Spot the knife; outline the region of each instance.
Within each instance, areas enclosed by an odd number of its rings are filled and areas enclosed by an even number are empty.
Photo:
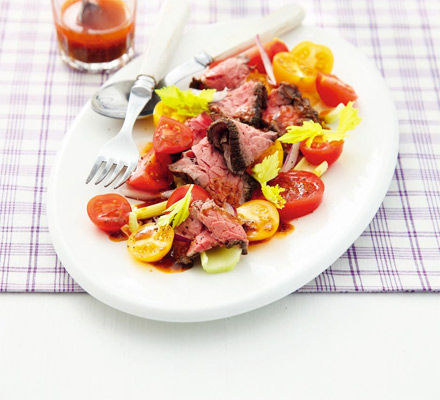
[[[222,37],[221,40],[214,40],[194,57],[173,69],[156,84],[156,88],[167,86],[176,85],[184,79],[204,71],[212,62],[225,59],[232,56],[237,55],[255,45],[255,38],[258,33],[263,42],[285,33],[297,27],[303,21],[305,14],[304,9],[298,4],[288,4],[249,24],[244,24],[239,28]],[[132,80],[116,82],[101,88],[93,95],[91,103],[92,107],[97,113],[114,118],[125,118],[126,111]],[[146,117],[152,114],[155,106],[160,99],[154,92],[152,98],[140,113],[139,118]],[[152,67],[148,63],[148,58],[144,57],[141,69]],[[158,46],[164,46],[163,42],[157,42],[155,48],[159,50]],[[161,63],[161,69],[165,68],[165,63]],[[160,70],[156,69],[156,73],[160,74]]]

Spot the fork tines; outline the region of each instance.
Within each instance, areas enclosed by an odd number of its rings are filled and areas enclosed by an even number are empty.
[[[106,187],[110,186],[116,179],[114,189],[116,189],[122,185],[130,176],[136,167],[136,163],[132,162],[119,161],[112,159],[107,159],[101,156],[98,156],[94,164],[86,181],[87,185],[96,176],[99,170],[102,170],[94,184],[97,185],[103,181],[108,177],[107,182],[103,185]],[[116,180],[119,175],[120,179]]]

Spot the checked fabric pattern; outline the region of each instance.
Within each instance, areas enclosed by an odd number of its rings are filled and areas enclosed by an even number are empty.
[[[400,145],[397,167],[387,195],[376,216],[362,235],[340,259],[314,280],[303,287],[299,292],[363,292],[440,291],[440,76],[439,63],[440,41],[440,2],[436,0],[325,0],[299,0],[307,12],[306,22],[332,30],[352,43],[373,60],[390,88],[398,110]],[[0,292],[82,292],[81,288],[70,277],[61,264],[52,246],[47,224],[46,196],[50,170],[64,134],[83,105],[108,76],[83,74],[69,71],[58,56],[55,34],[49,2],[36,0],[0,0],[0,273]],[[193,0],[190,25],[205,24],[263,15],[287,2],[279,0]],[[160,2],[139,0],[136,39],[139,50],[148,39]]]

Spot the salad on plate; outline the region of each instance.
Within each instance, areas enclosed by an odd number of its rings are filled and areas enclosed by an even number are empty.
[[[229,272],[249,250],[249,244],[268,240],[294,220],[311,213],[321,204],[326,189],[322,176],[341,155],[347,132],[354,129],[360,122],[357,109],[352,107],[357,97],[354,89],[332,74],[333,54],[328,47],[307,41],[301,42],[290,50],[278,37],[263,45],[257,36],[257,46],[243,54],[213,64],[199,77],[193,78],[187,91],[174,86],[156,89],[161,101],[157,104],[153,115],[155,127],[152,142],[146,140],[138,166],[122,189],[122,194],[112,193],[94,196],[88,203],[87,212],[92,222],[113,239],[127,239],[127,249],[134,258],[166,270],[180,271],[190,268],[199,257],[203,269],[209,273]],[[135,199],[139,202],[132,206],[127,198]]]

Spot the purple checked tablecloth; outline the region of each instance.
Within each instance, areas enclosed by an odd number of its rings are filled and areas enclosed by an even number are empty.
[[[439,63],[440,41],[440,0],[360,0],[354,1],[332,0],[300,0],[307,12],[306,22],[335,31],[352,43],[373,60],[390,87],[398,110],[400,137],[400,151],[396,170],[387,195],[376,216],[364,233],[339,260],[314,280],[302,288],[300,292],[361,292],[440,291],[440,76]],[[83,105],[108,76],[83,74],[70,71],[61,61],[58,55],[49,1],[31,0],[0,0],[0,198],[0,292],[79,292],[83,290],[70,277],[61,264],[52,246],[47,224],[46,195],[50,170],[64,134]],[[281,0],[193,0],[190,24],[206,24],[238,18],[263,15],[285,3]],[[139,0],[136,40],[139,49],[146,42],[160,2]]]

